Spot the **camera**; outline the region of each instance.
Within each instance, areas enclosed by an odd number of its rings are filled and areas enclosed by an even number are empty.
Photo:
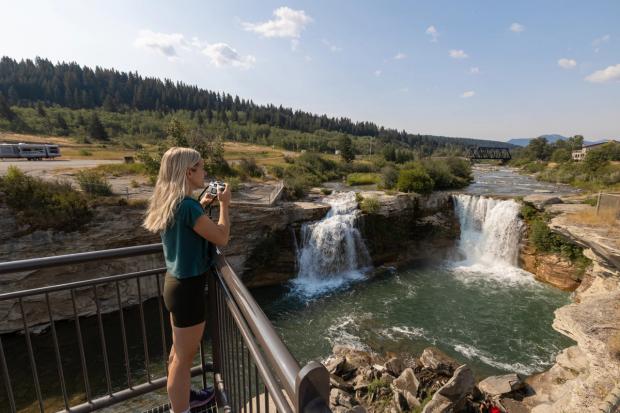
[[[207,193],[213,196],[217,196],[220,190],[222,191],[226,189],[226,184],[222,182],[218,181],[211,181],[205,191]]]

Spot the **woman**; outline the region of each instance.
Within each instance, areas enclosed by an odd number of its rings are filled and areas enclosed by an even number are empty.
[[[210,243],[220,246],[228,244],[230,227],[229,218],[230,191],[228,186],[217,195],[220,205],[219,222],[215,223],[204,213],[203,206],[214,200],[209,194],[199,201],[190,197],[193,191],[204,186],[204,163],[198,151],[188,148],[172,147],[163,155],[156,184],[143,225],[149,231],[161,234],[167,270],[164,285],[164,302],[171,316],[173,343],[169,359],[167,389],[171,405],[171,412],[182,413],[189,412],[190,408],[208,403],[213,397],[213,392],[198,392],[191,390],[191,379],[190,370],[205,328],[205,307],[204,294],[207,270],[210,264]]]

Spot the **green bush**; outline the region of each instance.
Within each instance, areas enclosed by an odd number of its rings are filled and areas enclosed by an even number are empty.
[[[0,178],[0,191],[4,194],[1,198],[13,212],[19,225],[28,225],[28,231],[53,229],[68,232],[77,230],[90,221],[92,213],[84,196],[73,189],[70,183],[61,181],[49,182],[41,179],[28,176],[12,165],[8,170],[6,175]]]
[[[94,195],[108,196],[112,194],[111,187],[106,178],[100,173],[95,171],[89,170],[85,170],[77,173],[76,175],[76,179],[81,189],[85,192]]]
[[[92,152],[85,149],[80,149],[78,152],[79,155],[82,156],[92,156]]]
[[[257,178],[263,177],[264,173],[261,167],[257,165],[255,158],[242,158],[238,164],[238,168],[241,176],[246,176]]]
[[[390,165],[386,165],[381,169],[382,181],[383,188],[388,189],[393,189],[396,185],[398,180],[399,174],[398,170],[394,167]]]
[[[360,209],[365,213],[369,214],[373,214],[379,211],[381,205],[379,200],[375,197],[368,197],[363,199],[360,205]]]
[[[433,191],[434,185],[434,181],[424,169],[420,167],[417,167],[413,169],[405,169],[401,170],[398,178],[397,185],[398,190],[404,192],[415,192],[421,194],[427,194]]]
[[[381,175],[374,173],[364,173],[358,172],[360,173],[352,173],[347,176],[347,184],[351,186],[362,185],[366,185],[377,184],[381,182]]]

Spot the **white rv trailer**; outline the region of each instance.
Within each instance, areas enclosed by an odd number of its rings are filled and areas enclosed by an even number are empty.
[[[51,144],[38,144],[20,143],[16,144],[0,143],[0,159],[5,158],[25,158],[29,160],[35,160],[50,159],[61,156],[59,145]]]

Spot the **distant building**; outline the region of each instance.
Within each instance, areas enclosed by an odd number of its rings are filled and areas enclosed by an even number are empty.
[[[587,154],[590,150],[594,149],[599,146],[612,142],[615,143],[620,144],[620,142],[619,142],[615,140],[609,140],[609,141],[597,143],[581,147],[583,148],[581,149],[572,151],[572,159],[575,161],[580,161],[584,160]]]

